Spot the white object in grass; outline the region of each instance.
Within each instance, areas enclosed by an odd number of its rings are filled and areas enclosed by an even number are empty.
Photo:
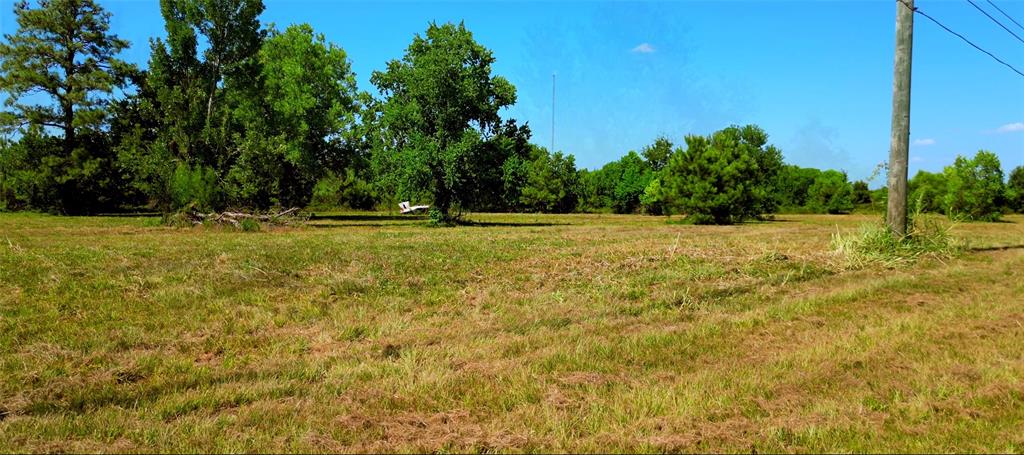
[[[400,214],[412,213],[416,212],[420,210],[425,210],[429,208],[429,205],[425,205],[411,206],[409,201],[399,202]]]

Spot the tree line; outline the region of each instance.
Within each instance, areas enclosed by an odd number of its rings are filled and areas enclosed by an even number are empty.
[[[160,0],[166,38],[151,39],[149,63],[144,70],[117,57],[131,45],[110,31],[110,14],[93,0],[42,0],[15,4],[18,29],[0,42],[0,89],[6,94],[0,124],[6,134],[0,141],[0,210],[32,209],[68,214],[110,212],[143,207],[169,213],[188,209],[219,210],[229,207],[265,209],[275,206],[372,209],[407,200],[432,204],[432,217],[448,222],[464,211],[607,212],[687,215],[693,223],[733,223],[781,211],[844,213],[859,205],[884,205],[884,190],[869,191],[866,182],[850,182],[843,171],[804,168],[784,163],[781,150],[769,144],[767,134],[755,125],[730,126],[707,136],[686,135],[684,149],[664,137],[597,170],[577,169],[574,157],[532,144],[530,126],[500,116],[501,109],[516,103],[516,87],[493,71],[494,53],[477,42],[463,24],[430,24],[422,34],[416,34],[402,56],[370,75],[376,94],[358,89],[347,52],[304,23],[281,29],[258,20],[264,8],[262,0]],[[1018,166],[1005,184],[996,155],[981,151],[974,159],[960,158],[941,174],[919,173],[909,184],[923,210],[976,219],[994,219],[1005,209],[1024,210],[1024,172]]]

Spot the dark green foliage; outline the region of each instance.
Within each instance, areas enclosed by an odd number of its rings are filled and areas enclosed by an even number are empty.
[[[263,30],[257,18],[264,8],[260,0],[162,0],[161,7],[167,33],[167,40],[153,40],[149,72],[141,80],[139,92],[121,104],[117,147],[123,168],[134,176],[134,186],[164,210],[180,209],[185,201],[178,190],[184,180],[179,169],[202,170],[203,181],[214,181],[212,209],[229,205],[264,208],[276,205],[301,206],[308,203],[319,180],[332,172],[347,177],[346,168],[362,166],[363,131],[358,124],[360,99],[346,53],[306,25],[294,25],[281,32]],[[362,207],[368,205],[356,180],[346,179],[351,197],[337,196]],[[200,55],[200,40],[209,44]]]
[[[888,198],[888,187],[882,187],[871,192],[871,210],[878,212],[884,212],[887,210]]]
[[[923,212],[945,213],[945,199],[947,192],[947,184],[945,175],[941,173],[931,173],[923,170],[917,172],[912,179],[909,180],[908,185],[909,197],[908,201],[911,206]]]
[[[814,184],[808,189],[808,206],[817,213],[826,213],[830,214],[847,213],[853,209],[852,192],[852,187],[847,178],[846,174],[835,170],[826,170],[817,177]]]
[[[376,204],[376,195],[372,184],[358,176],[353,168],[347,168],[341,178],[332,172],[320,179],[312,190],[311,206],[326,209],[341,207],[346,207],[354,209],[368,210],[373,209]]]
[[[664,137],[658,137],[653,144],[646,146],[641,150],[641,154],[648,165],[654,172],[659,172],[668,164],[675,151],[672,142],[668,139]]]
[[[980,150],[971,160],[959,155],[951,166],[947,166],[944,171],[948,190],[944,199],[948,215],[956,219],[989,221],[999,220],[1001,214],[1000,202],[1004,191],[1003,175],[998,157],[991,152]]]
[[[116,147],[125,167],[133,173],[136,188],[146,191],[151,200],[165,210],[177,208],[170,182],[180,163],[188,167],[213,169],[221,186],[240,156],[256,148],[279,146],[285,142],[246,134],[245,116],[237,112],[259,103],[261,66],[257,55],[265,35],[258,21],[263,5],[261,0],[161,0],[161,12],[165,21],[166,39],[151,40],[152,51],[144,85],[128,104],[135,107],[123,123],[146,125],[144,129],[126,133]],[[243,199],[250,194],[238,190],[236,185],[230,193],[236,198]],[[200,55],[199,40],[208,45]],[[238,200],[244,204],[255,201]]]
[[[681,212],[687,214],[690,222],[698,223],[731,224],[762,215],[766,207],[771,205],[769,189],[781,167],[781,153],[773,147],[767,145],[767,135],[759,128],[753,125],[743,127],[731,126],[706,137],[693,135],[686,137],[687,149],[674,155],[666,170],[663,183],[674,206]]]
[[[215,171],[208,167],[198,165],[194,167],[179,162],[169,183],[170,198],[176,207],[192,207],[204,211],[208,211],[222,204],[223,197],[219,188]]]
[[[489,140],[483,142],[475,154],[467,173],[475,177],[464,180],[464,184],[458,190],[462,207],[478,211],[509,211],[523,209],[520,200],[520,194],[527,181],[530,163],[537,147],[529,143],[531,133],[527,125],[520,126],[513,120],[508,120],[502,126],[498,133]]]
[[[9,209],[33,209],[73,215],[118,210],[130,192],[125,181],[117,171],[114,158],[109,155],[110,146],[105,135],[95,132],[80,132],[76,139],[78,145],[69,156],[63,153],[63,138],[47,135],[39,128],[31,127],[24,131],[17,142],[6,141],[0,149],[0,206]]]
[[[525,210],[549,213],[570,213],[576,208],[578,201],[578,175],[573,156],[560,153],[551,154],[545,149],[534,146],[533,159],[528,166],[528,176],[525,184],[522,188],[520,199]]]
[[[109,31],[109,14],[92,0],[42,0],[35,9],[26,1],[16,3],[14,10],[18,24],[16,33],[4,35],[4,42],[0,43],[0,88],[6,95],[4,112],[0,116],[0,127],[19,136],[19,144],[5,144],[0,190],[6,206],[49,210],[61,213],[85,213],[107,210],[118,205],[122,182],[112,159],[108,137],[100,130],[106,121],[110,93],[123,85],[125,74],[132,68],[115,56],[129,44]],[[49,137],[45,129],[60,130],[61,137]]]
[[[774,198],[778,206],[788,211],[806,207],[809,200],[808,196],[810,188],[818,178],[822,171],[814,168],[804,168],[794,165],[783,165],[776,177],[773,186]]]
[[[308,203],[314,184],[331,169],[344,169],[353,153],[353,133],[357,109],[355,80],[344,50],[327,42],[307,24],[291,26],[283,32],[272,32],[259,52],[257,60],[260,68],[259,89],[255,94],[240,101],[233,114],[243,128],[237,136],[239,151],[237,158],[227,172],[228,191],[233,203],[264,208],[272,205],[301,206]]]
[[[662,184],[660,178],[655,178],[648,184],[640,198],[641,207],[644,213],[652,215],[668,215],[671,213],[669,200],[665,188]]]
[[[32,127],[17,141],[4,140],[0,152],[0,205],[7,210],[30,209],[47,209],[59,204],[58,188],[54,187],[53,174],[50,168],[56,161],[60,161],[61,147],[61,138],[45,135],[39,127]]]
[[[613,161],[594,171],[584,169],[580,171],[578,180],[580,185],[580,207],[581,211],[602,212],[612,212],[614,193],[621,176],[621,166],[619,161]]]
[[[474,186],[479,177],[473,164],[486,149],[485,142],[501,130],[500,109],[513,104],[516,98],[515,89],[506,79],[490,74],[494,58],[490,50],[477,43],[463,24],[449,24],[431,24],[424,35],[417,35],[401,60],[392,60],[385,71],[375,71],[371,78],[385,99],[380,107],[374,160],[379,171],[386,174],[393,191],[397,191],[401,199],[410,199],[428,192],[442,219],[449,219],[452,208],[465,202],[460,189]]]
[[[1016,166],[1010,173],[1006,188],[1006,197],[1007,205],[1010,209],[1020,213],[1024,213],[1024,166]]]
[[[640,197],[654,177],[653,171],[648,163],[635,152],[631,151],[620,160],[618,169],[621,173],[612,193],[612,209],[617,213],[635,213],[640,205]]]
[[[636,213],[641,207],[641,198],[650,184],[665,167],[677,151],[668,139],[660,137],[653,143],[643,148],[639,154],[631,151],[618,160],[607,164],[599,170],[583,172],[580,177],[581,189],[581,208],[590,211],[612,211],[616,213]],[[647,204],[645,211],[655,206]],[[661,213],[662,209],[656,208],[657,212]]]
[[[867,183],[861,180],[859,180],[852,183],[852,202],[855,204],[871,204],[871,193]]]

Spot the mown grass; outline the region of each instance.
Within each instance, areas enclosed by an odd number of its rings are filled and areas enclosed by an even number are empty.
[[[974,248],[954,260],[923,260],[896,269],[852,268],[829,248],[833,232],[852,233],[872,216],[781,216],[774,222],[721,227],[673,225],[654,217],[603,215],[472,215],[475,225],[429,229],[425,220],[378,214],[333,214],[314,218],[307,227],[241,232],[213,228],[179,229],[155,226],[148,218],[62,218],[25,214],[2,214],[0,222],[0,451],[504,451],[1024,451],[1024,216],[1008,217],[1009,222],[961,224],[951,232]]]

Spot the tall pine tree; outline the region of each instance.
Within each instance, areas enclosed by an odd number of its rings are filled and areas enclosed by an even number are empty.
[[[20,130],[22,137],[41,137],[55,130],[61,133],[59,150],[47,151],[48,156],[40,161],[45,169],[35,169],[37,194],[50,194],[44,201],[29,201],[29,205],[65,212],[89,211],[93,202],[85,195],[91,192],[100,197],[106,192],[98,188],[109,184],[111,160],[103,138],[95,135],[106,120],[108,103],[114,90],[123,85],[129,65],[115,57],[130,44],[109,31],[110,14],[92,0],[41,0],[35,9],[25,0],[14,5],[19,29],[13,34],[5,34],[0,47],[0,89],[7,95],[1,123],[7,131]]]

